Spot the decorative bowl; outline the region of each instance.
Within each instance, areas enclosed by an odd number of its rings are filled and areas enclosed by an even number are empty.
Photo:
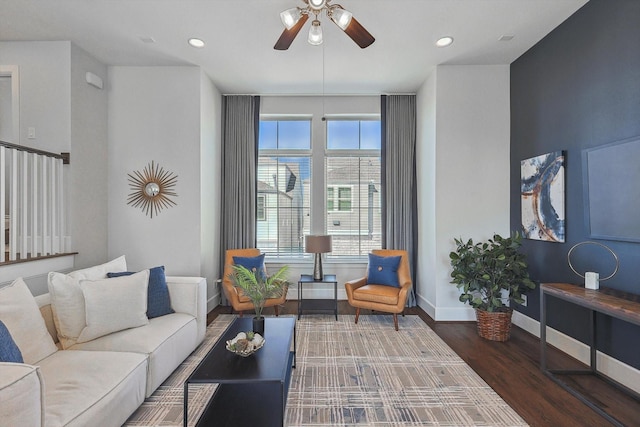
[[[263,347],[265,340],[260,334],[252,332],[240,332],[231,340],[226,341],[226,349],[234,353],[243,357],[247,357],[253,354]]]

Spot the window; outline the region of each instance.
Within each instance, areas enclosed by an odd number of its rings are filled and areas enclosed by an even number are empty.
[[[327,211],[351,211],[352,201],[352,187],[336,186],[334,187],[327,187]]]
[[[325,161],[325,180],[327,187],[327,208],[326,229],[328,234],[332,235],[333,248],[331,256],[366,256],[370,251],[381,247],[380,160],[381,136],[381,124],[379,120],[338,120],[328,119],[327,124],[327,135]]]
[[[261,119],[259,139],[258,184],[258,248],[270,257],[292,257],[304,255],[304,235],[325,233],[333,236],[333,250],[328,257],[364,257],[373,249],[381,248],[380,159],[381,135],[381,120],[337,119],[330,118],[322,122],[326,130],[320,135],[312,135],[312,119],[271,119]]]
[[[308,186],[311,168],[311,120],[262,120],[260,124],[259,151],[257,182],[258,206],[257,247],[269,256],[295,256],[304,253],[304,235],[309,233],[309,205],[310,199]]]

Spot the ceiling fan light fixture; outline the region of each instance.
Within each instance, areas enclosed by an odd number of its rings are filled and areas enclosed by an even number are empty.
[[[331,9],[330,17],[342,30],[346,30],[351,22],[353,15],[352,13],[340,7],[335,7]]]
[[[322,44],[323,40],[323,35],[320,21],[316,19],[313,20],[309,31],[308,38],[308,43],[312,45],[318,45]]]
[[[283,24],[289,31],[300,19],[302,15],[300,9],[296,7],[285,10],[280,13],[280,17]]]
[[[304,3],[304,7],[300,7],[288,9],[280,13],[281,19],[285,27],[274,46],[274,50],[287,50],[309,18],[313,18],[311,27],[308,32],[308,42],[312,45],[319,45],[323,43],[323,32],[319,18],[323,13],[337,25],[346,35],[362,49],[366,48],[375,42],[375,38],[371,35],[363,25],[359,23],[350,11],[346,10],[339,4],[332,4],[332,0],[300,0]]]
[[[310,7],[315,10],[320,10],[324,8],[327,2],[327,0],[308,0],[308,2],[307,2],[309,6]]]

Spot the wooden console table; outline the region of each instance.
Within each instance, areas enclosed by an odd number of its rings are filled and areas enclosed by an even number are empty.
[[[640,326],[640,296],[619,291],[608,288],[602,288],[598,290],[587,289],[581,286],[565,283],[542,283],[540,287],[540,369],[555,382],[616,426],[624,427],[624,425],[593,402],[587,397],[572,388],[558,377],[558,375],[571,375],[586,374],[595,375],[618,388],[622,389],[638,400],[640,400],[640,395],[624,386],[601,374],[597,371],[596,358],[597,354],[596,343],[596,312],[610,316]],[[589,333],[590,337],[590,365],[589,369],[565,370],[552,370],[547,368],[546,345],[546,296],[551,296],[590,309]]]

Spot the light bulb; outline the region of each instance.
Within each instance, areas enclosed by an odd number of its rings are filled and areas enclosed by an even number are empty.
[[[326,4],[326,0],[309,0],[308,4],[312,9],[319,10],[323,8]]]
[[[196,38],[191,38],[188,40],[188,44],[191,46],[195,48],[202,48],[205,46],[205,42],[203,40]]]
[[[453,42],[454,41],[453,37],[449,36],[445,36],[440,38],[435,43],[437,47],[445,47],[450,46]]]
[[[331,12],[331,18],[342,30],[346,30],[350,23],[353,16],[351,12],[345,10],[339,7],[334,7]]]
[[[312,45],[318,45],[322,44],[323,40],[323,36],[322,31],[321,24],[319,20],[314,20],[309,31],[308,39],[308,43]]]
[[[299,21],[301,17],[301,11],[295,7],[284,11],[280,13],[281,21],[288,31]]]

